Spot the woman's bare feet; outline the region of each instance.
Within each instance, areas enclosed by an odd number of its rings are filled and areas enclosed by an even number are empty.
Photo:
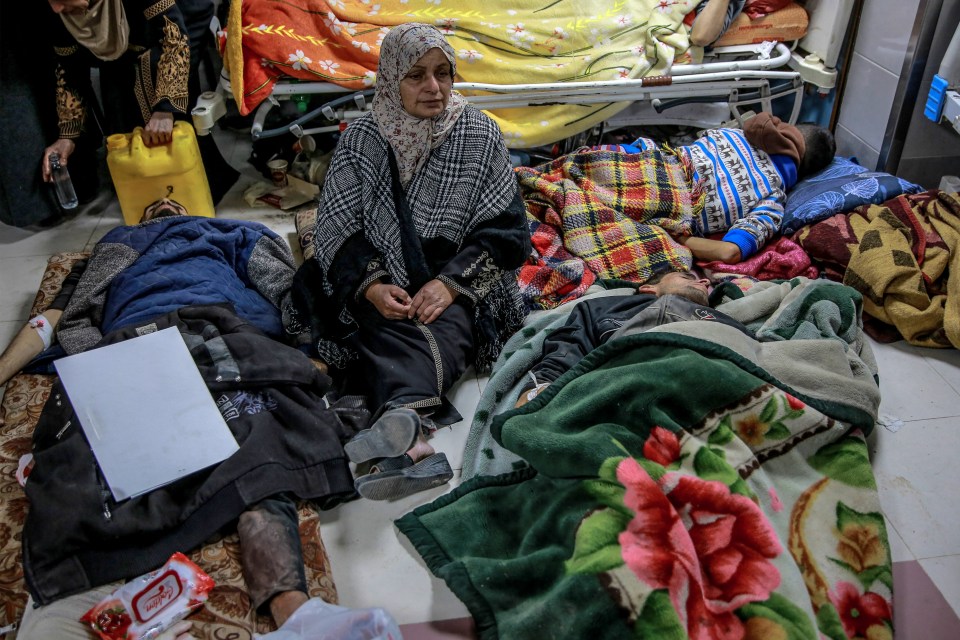
[[[410,449],[406,452],[413,462],[417,462],[435,453],[433,447],[429,444],[421,433]]]
[[[286,591],[278,594],[271,599],[269,606],[271,614],[277,627],[281,627],[294,612],[309,599],[306,593],[299,591]]]

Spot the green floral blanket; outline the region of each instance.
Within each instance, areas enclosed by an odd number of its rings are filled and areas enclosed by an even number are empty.
[[[724,639],[892,638],[892,574],[888,540],[864,437],[874,425],[879,396],[869,358],[859,358],[850,340],[815,335],[833,322],[833,330],[856,334],[859,322],[836,322],[839,316],[859,315],[857,294],[844,286],[810,296],[806,284],[786,283],[739,304],[761,334],[776,326],[778,333],[761,342],[714,323],[682,323],[613,341],[594,351],[527,406],[495,417],[493,438],[527,465],[497,476],[480,476],[396,521],[429,566],[469,607],[482,638],[683,638]],[[773,314],[759,308],[778,299],[800,304]]]

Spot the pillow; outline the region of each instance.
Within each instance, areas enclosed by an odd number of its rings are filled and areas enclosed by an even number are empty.
[[[752,44],[768,41],[790,41],[799,39],[807,34],[809,19],[806,9],[794,2],[789,2],[784,6],[773,12],[755,16],[750,13],[750,2],[746,3],[742,13],[736,17],[718,40],[713,43],[713,47]]]
[[[798,182],[788,194],[781,231],[782,235],[789,235],[806,225],[816,223],[838,213],[848,212],[859,206],[867,204],[879,204],[905,193],[918,193],[924,191],[923,187],[884,172],[870,171],[857,163],[855,158],[844,158],[838,156],[823,170]]]

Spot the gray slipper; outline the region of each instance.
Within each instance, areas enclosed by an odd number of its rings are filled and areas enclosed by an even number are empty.
[[[385,411],[370,428],[360,431],[343,446],[349,459],[353,462],[358,463],[377,458],[390,458],[402,455],[412,448],[417,439],[420,429],[420,418],[415,410],[404,408],[396,408]]]
[[[373,500],[394,500],[447,483],[453,476],[453,472],[444,453],[435,453],[410,466],[389,470],[382,467],[391,465],[377,465],[382,469],[360,477],[355,480],[355,488],[362,497]],[[403,464],[409,461],[409,456],[403,456],[408,459],[398,463]]]

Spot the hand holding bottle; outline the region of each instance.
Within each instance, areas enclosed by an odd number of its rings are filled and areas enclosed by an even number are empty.
[[[66,157],[61,155],[61,149],[66,150],[68,157],[75,147],[73,141],[68,139],[61,139],[46,149],[44,161],[44,181],[52,182],[60,205],[64,209],[74,209],[78,204],[78,199],[66,165]]]
[[[65,166],[69,163],[69,158],[77,146],[72,139],[64,138],[60,138],[51,145],[46,148],[44,152],[42,167],[42,177],[45,182],[51,182],[53,181],[49,159],[50,155],[54,153],[58,154],[61,166]]]

